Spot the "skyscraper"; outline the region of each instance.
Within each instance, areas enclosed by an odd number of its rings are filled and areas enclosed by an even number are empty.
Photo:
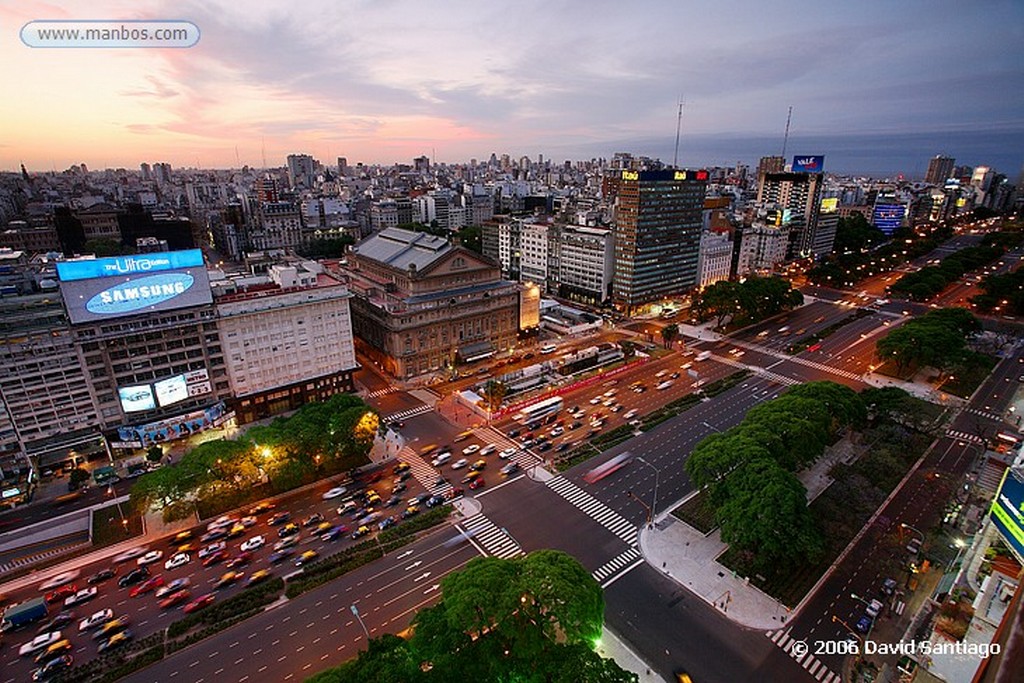
[[[288,174],[290,187],[294,189],[310,189],[313,185],[315,170],[317,163],[311,155],[301,154],[292,154],[287,157]]]
[[[698,284],[698,260],[705,189],[709,173],[703,170],[675,170],[643,171],[621,170],[611,179],[615,186],[615,270],[613,280],[613,302],[620,309],[631,313],[647,305],[688,291]]]
[[[791,258],[809,255],[814,251],[827,254],[831,249],[831,241],[825,246],[817,236],[819,212],[823,177],[822,173],[765,173],[759,176],[757,202],[768,210],[774,208],[781,211],[781,223],[790,226],[790,240],[787,256]]]
[[[934,185],[943,185],[947,179],[953,175],[955,160],[954,158],[937,155],[930,160],[925,179],[925,182]]]

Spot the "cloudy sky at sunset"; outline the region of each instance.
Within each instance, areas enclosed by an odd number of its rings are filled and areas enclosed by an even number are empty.
[[[75,163],[136,168],[142,160],[208,168],[252,164],[282,165],[286,154],[305,151],[330,164],[339,156],[368,163],[406,162],[423,153],[449,163],[487,157],[493,152],[561,160],[607,156],[620,149],[672,158],[678,98],[685,97],[681,162],[687,165],[726,164],[780,151],[788,106],[794,106],[790,152],[825,153],[836,169],[882,171],[887,153],[923,168],[929,156],[944,151],[967,163],[990,163],[1015,177],[1024,155],[1024,3],[1012,0],[969,3],[944,1],[782,2],[681,0],[657,2],[493,2],[309,1],[302,2],[146,1],[42,2],[0,1],[0,58],[7,86],[0,104],[0,169],[61,170]],[[44,19],[184,19],[203,31],[198,45],[185,49],[32,49],[20,42],[19,31],[28,21]]]

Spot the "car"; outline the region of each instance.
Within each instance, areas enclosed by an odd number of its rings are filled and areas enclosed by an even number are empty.
[[[72,654],[63,654],[48,661],[39,668],[32,672],[32,681],[48,681],[71,669],[74,660]]]
[[[469,484],[469,489],[474,490],[484,487],[485,483],[483,476],[474,478]]]
[[[601,403],[602,401],[602,397],[598,396],[595,397],[589,400],[590,405],[597,405]]]
[[[500,473],[507,476],[519,470],[519,466],[516,462],[512,462],[507,464],[501,468]],[[564,446],[565,444],[561,444]]]
[[[406,462],[399,462],[394,466],[393,470],[393,474],[399,474],[407,470],[411,469],[411,465]]]
[[[24,644],[19,649],[19,656],[28,656],[46,648],[62,639],[62,635],[60,631],[54,631],[41,634]]]
[[[38,586],[38,589],[42,591],[46,591],[61,587],[77,579],[80,574],[78,569],[58,574],[45,581]]]
[[[670,388],[675,383],[671,380],[666,380],[657,385],[656,388],[658,390],[664,390]]]
[[[446,499],[441,495],[434,495],[425,502],[426,507],[431,508],[435,507],[444,503]]]
[[[247,565],[253,560],[253,553],[244,551],[235,556],[230,558],[225,562],[225,566],[230,569],[242,567]]]
[[[214,585],[214,589],[218,590],[232,585],[242,578],[243,573],[234,571],[229,571],[221,576]]]
[[[234,525],[238,521],[237,518],[227,515],[223,515],[207,525],[207,531],[212,531],[220,529],[227,529]]]
[[[129,619],[123,616],[111,620],[103,624],[93,635],[93,640],[102,640],[110,637],[114,634],[126,629],[129,624]]]
[[[200,559],[204,559],[215,553],[222,551],[226,548],[226,544],[221,541],[209,545],[203,548],[199,551],[198,556]]]
[[[419,508],[416,506],[410,506],[400,514],[402,519],[407,519],[416,515],[419,513]]]
[[[609,407],[609,408],[615,404],[615,400],[613,399],[607,399],[601,402],[604,407]]]
[[[479,455],[485,456],[497,451],[497,445],[492,443],[484,446],[479,450]]]
[[[571,444],[568,442],[564,442],[560,444],[555,448],[556,453],[557,452],[563,452],[569,448]]]
[[[300,535],[294,535],[278,541],[274,544],[273,549],[276,552],[295,546],[297,544],[301,537]]]
[[[185,605],[183,612],[187,614],[200,610],[212,603],[216,598],[215,594],[209,593],[197,598]]]
[[[78,589],[75,584],[65,584],[45,595],[45,602],[50,603],[54,603],[59,602],[76,593]]]
[[[98,588],[92,586],[81,590],[66,598],[63,603],[65,607],[71,607],[94,599],[98,594]]]
[[[79,624],[79,631],[84,632],[100,626],[113,618],[114,614],[113,610],[108,608],[96,612],[83,620]]]
[[[235,538],[245,533],[246,528],[240,521],[237,522],[228,530],[226,538]]]
[[[323,500],[330,500],[339,497],[343,495],[347,492],[347,488],[344,486],[338,486],[330,489],[321,495]]]
[[[371,512],[358,520],[358,525],[369,525],[376,522],[381,516],[379,512]]]
[[[189,563],[191,559],[190,555],[185,552],[179,552],[166,561],[164,565],[166,570],[169,571],[177,568]]]
[[[191,528],[177,533],[174,537],[172,543],[182,543],[186,541],[191,540],[194,536],[194,532]]]
[[[319,553],[314,550],[308,550],[299,555],[294,564],[297,568],[314,561],[319,557]]]
[[[485,469],[487,464],[486,460],[480,459],[475,462],[470,466],[470,470],[476,472]]]
[[[557,437],[563,434],[565,430],[561,426],[556,427],[550,431],[550,437]]]
[[[881,590],[884,595],[890,596],[894,594],[896,590],[897,586],[896,580],[891,578],[886,578],[883,582]]]
[[[256,535],[243,542],[240,546],[240,550],[244,553],[256,550],[264,546],[265,544],[265,538],[261,535]]]
[[[520,435],[520,430],[514,429],[510,430],[507,434],[508,437],[514,439],[519,437]]]
[[[424,504],[433,494],[425,493],[414,496],[409,499],[409,506],[415,506]]]
[[[873,622],[871,618],[865,614],[861,616],[855,624],[855,628],[859,633],[867,634],[871,627]]]
[[[73,647],[70,640],[65,638],[55,642],[37,654],[34,660],[37,665],[44,665],[48,662],[67,654]]]
[[[61,611],[50,620],[42,625],[37,629],[37,633],[43,633],[57,631],[69,624],[74,620],[74,611]]]
[[[632,409],[623,415],[624,420],[628,421],[635,417],[638,413],[637,409]]]
[[[144,555],[149,551],[148,547],[143,546],[129,549],[117,555],[113,559],[114,563],[118,564],[126,562]]]
[[[161,598],[179,591],[190,586],[190,579],[186,577],[182,577],[174,580],[158,589],[155,594],[155,598]]]
[[[134,636],[128,629],[114,634],[108,639],[101,642],[98,647],[98,652],[102,653],[123,646],[132,640]]]
[[[246,587],[252,586],[268,579],[272,576],[272,572],[266,569],[262,569],[255,572],[249,576],[245,583]]]
[[[208,555],[203,561],[203,566],[208,567],[212,566],[228,559],[229,555],[227,550],[220,550]]]
[[[922,544],[922,540],[917,538],[913,538],[906,547],[906,549],[912,556],[916,556],[919,552]]]
[[[291,548],[284,548],[274,552],[267,558],[271,564],[277,564],[285,560],[295,553]]]
[[[466,484],[470,482],[477,477],[481,475],[480,471],[469,471],[465,477],[463,477],[460,483]]]
[[[140,582],[149,577],[150,573],[148,567],[144,566],[136,569],[121,577],[118,582],[118,586],[122,589]]]
[[[526,438],[521,441],[521,447],[525,449],[530,447],[534,445],[534,438]]]
[[[226,529],[219,529],[205,533],[201,536],[200,541],[203,543],[210,543],[227,537],[228,533]]]
[[[155,550],[147,553],[137,559],[137,565],[142,566],[154,563],[160,561],[163,557],[164,553],[160,550]]]
[[[189,542],[183,543],[177,546],[177,553],[190,553],[196,551],[200,547],[196,542]]]
[[[443,465],[451,459],[452,455],[450,452],[443,452],[434,457],[431,462],[434,467],[438,467]]]
[[[143,594],[151,592],[164,585],[165,582],[162,575],[157,575],[136,586],[129,592],[129,597],[136,597]]]
[[[393,507],[401,502],[402,499],[401,496],[396,493],[395,492],[388,500],[385,505],[388,507]]]
[[[867,607],[865,612],[867,616],[871,617],[872,619],[876,618],[884,607],[883,603],[877,599],[873,599]]]
[[[459,487],[454,487],[448,491],[446,495],[446,500],[452,500],[459,497],[463,495],[463,489]]]
[[[342,525],[335,525],[329,530],[321,535],[321,541],[326,542],[333,541],[343,537],[343,535],[349,531],[349,527]]]
[[[462,453],[465,455],[471,455],[476,453],[480,450],[480,446],[476,444],[473,444],[463,449]]]
[[[609,407],[610,412],[616,413],[622,410],[623,406],[620,404],[615,404]]]
[[[352,533],[351,538],[353,539],[357,539],[370,533],[370,528],[364,525],[359,527]]]
[[[499,454],[499,459],[508,459],[512,457],[517,452],[517,448],[512,447],[502,450]]]
[[[371,507],[378,504],[382,502],[382,498],[375,493],[366,499],[366,505]]]
[[[468,460],[464,458],[458,460],[451,465],[451,468],[454,470],[465,468],[468,464]]]
[[[678,372],[674,372],[669,376],[671,380],[679,379],[680,375],[680,373]]]
[[[274,514],[268,519],[267,523],[271,526],[277,526],[286,523],[290,521],[290,515],[287,511],[283,511]]]
[[[661,378],[668,374],[668,370],[662,370],[655,374],[655,377],[660,379]]]
[[[158,602],[158,606],[161,610],[170,608],[189,601],[191,597],[190,591],[186,589],[180,589],[170,594],[169,594]]]
[[[102,570],[90,576],[87,580],[87,584],[90,585],[101,583],[110,579],[117,575],[117,568],[111,567]]]
[[[274,504],[267,501],[264,501],[259,503],[255,506],[249,510],[248,515],[258,515],[264,512],[267,512],[275,508]]]
[[[302,527],[310,527],[318,524],[325,520],[324,519],[323,515],[319,513],[314,513],[302,521]]]
[[[239,522],[242,526],[246,528],[250,528],[258,523],[257,517],[253,516],[246,516],[239,520]]]
[[[288,523],[278,531],[279,538],[284,538],[298,534],[300,530],[299,526],[298,526],[293,523]]]
[[[570,430],[574,430],[578,429],[583,426],[583,424],[580,420],[576,420],[570,424],[569,427]]]
[[[335,512],[339,515],[342,515],[353,512],[359,507],[356,502],[350,500],[345,503],[337,508]]]

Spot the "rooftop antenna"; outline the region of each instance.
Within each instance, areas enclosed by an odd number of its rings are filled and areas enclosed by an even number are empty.
[[[235,147],[236,162],[236,166],[241,169],[240,158],[237,145]]]
[[[784,141],[781,155],[785,160],[786,154],[786,150],[788,143],[788,138],[790,127],[791,118],[792,112],[792,106],[790,106],[788,110],[787,119],[785,130]]]
[[[683,108],[684,106],[683,97],[681,94],[678,105],[677,127],[675,141],[673,164],[674,169],[678,167],[678,155],[680,135],[682,116],[683,118]]]

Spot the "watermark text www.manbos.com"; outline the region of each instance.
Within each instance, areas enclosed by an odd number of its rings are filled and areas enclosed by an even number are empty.
[[[33,48],[187,48],[197,44],[200,37],[200,29],[189,21],[168,20],[164,21],[158,20],[141,21],[131,20],[35,20],[22,27],[20,34],[23,44]]]

